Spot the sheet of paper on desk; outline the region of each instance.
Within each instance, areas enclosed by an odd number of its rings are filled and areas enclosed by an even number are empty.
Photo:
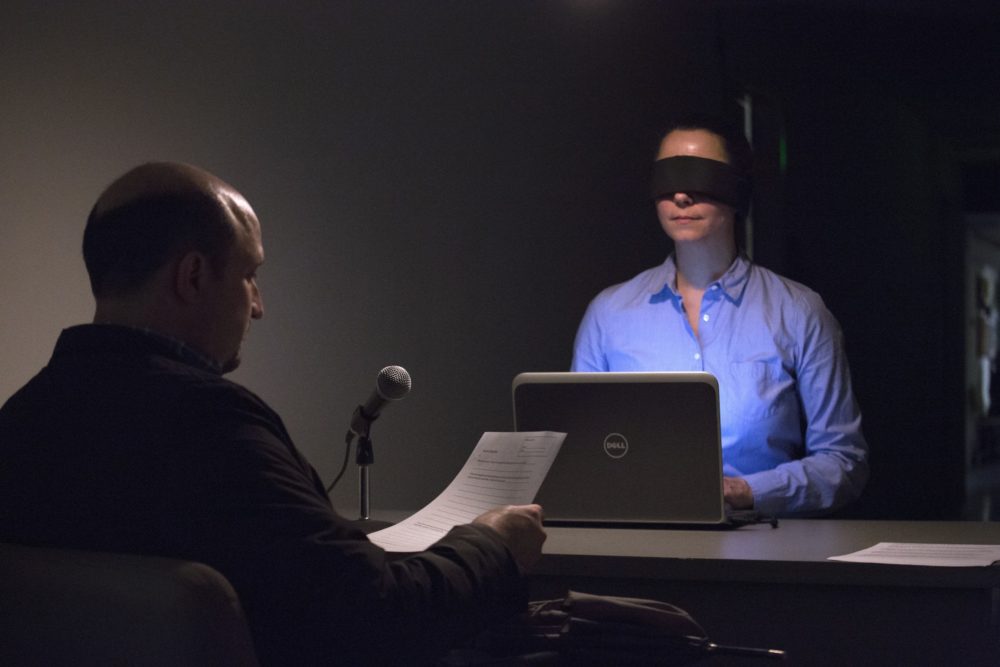
[[[833,556],[828,559],[851,562],[911,565],[953,567],[965,567],[988,566],[1000,560],[1000,545],[953,544],[903,543],[882,542],[863,550],[840,556]]]
[[[418,552],[426,549],[456,525],[468,523],[484,512],[499,505],[532,503],[565,438],[565,433],[545,432],[486,432],[457,476],[441,494],[417,513],[388,528],[368,534],[369,539],[387,551],[396,552]]]

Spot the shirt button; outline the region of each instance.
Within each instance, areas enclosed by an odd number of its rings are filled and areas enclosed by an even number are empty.
[[[716,284],[712,284],[710,288],[712,290],[718,290],[719,288],[720,287]]]
[[[695,353],[694,355],[694,359],[696,360],[700,360],[701,358],[701,357],[700,353]]]
[[[703,321],[708,322],[710,318],[710,315],[708,314],[704,314],[702,317]]]

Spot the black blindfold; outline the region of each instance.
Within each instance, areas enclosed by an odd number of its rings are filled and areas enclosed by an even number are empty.
[[[741,171],[726,163],[715,160],[692,156],[676,156],[657,160],[653,165],[651,194],[654,199],[672,196],[675,192],[694,192],[708,196],[732,207],[741,212],[746,213],[749,206],[751,191],[750,181]]]

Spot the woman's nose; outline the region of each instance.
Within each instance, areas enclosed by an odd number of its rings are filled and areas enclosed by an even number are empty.
[[[688,206],[694,203],[694,200],[691,196],[684,192],[675,192],[672,198],[675,204],[679,206]]]

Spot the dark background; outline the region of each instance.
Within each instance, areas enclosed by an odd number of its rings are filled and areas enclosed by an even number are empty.
[[[407,366],[415,389],[375,425],[374,508],[415,509],[430,500],[456,473],[482,431],[511,429],[510,381],[518,371],[566,370],[578,320],[595,292],[661,261],[669,249],[646,197],[650,165],[665,116],[682,109],[720,110],[746,94],[751,98],[759,185],[751,239],[755,260],[819,291],[843,326],[872,456],[873,478],[866,496],[846,515],[894,518],[959,518],[966,512],[966,479],[990,478],[989,466],[967,470],[978,453],[971,272],[994,261],[993,217],[967,213],[1000,211],[1000,11],[993,2],[654,2],[583,0],[240,2],[5,2],[0,7],[0,396],[2,401],[46,362],[60,328],[91,319],[92,306],[79,249],[85,215],[103,186],[131,166],[151,158],[188,161],[210,169],[243,190],[261,217],[268,260],[261,276],[267,316],[253,327],[238,379],[281,411],[294,438],[327,480],[338,468],[350,412],[367,396],[382,365]],[[333,497],[345,515],[357,511],[353,468]]]

